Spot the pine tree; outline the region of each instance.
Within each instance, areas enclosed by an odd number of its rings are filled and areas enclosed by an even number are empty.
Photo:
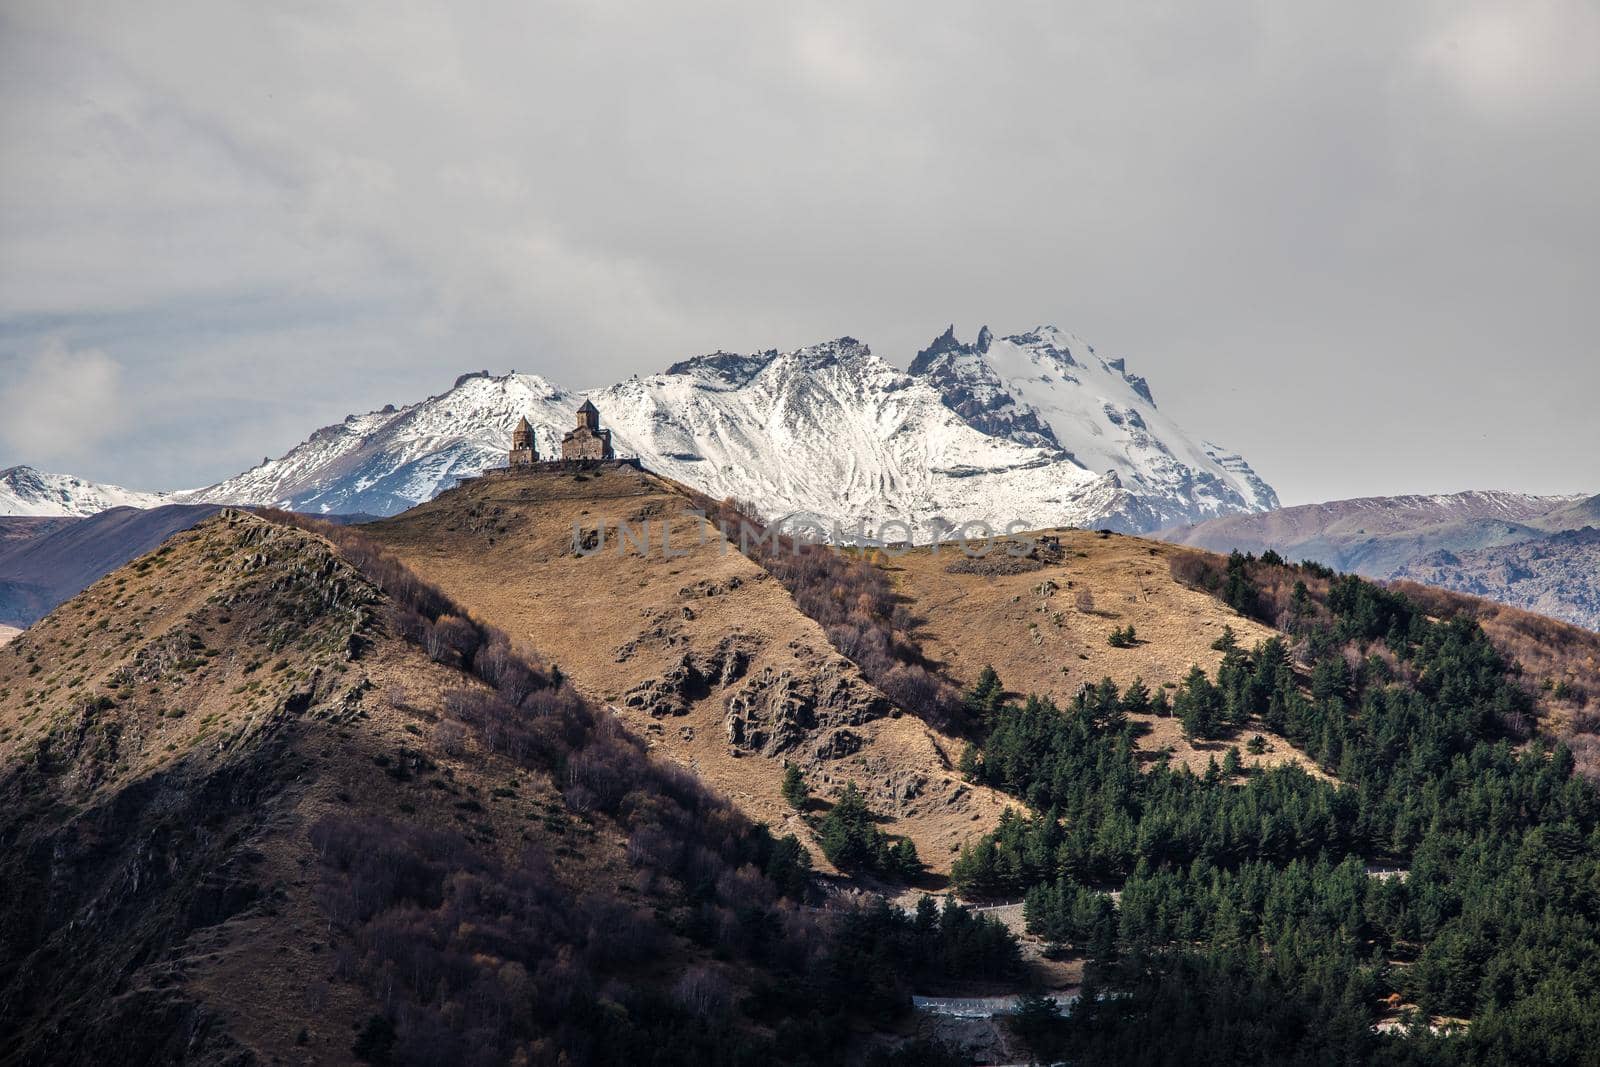
[[[958,771],[967,781],[982,781],[982,765],[979,759],[979,749],[974,743],[968,742],[964,747],[958,763]]]
[[[1248,574],[1248,565],[1253,558],[1236,550],[1229,557],[1223,596],[1224,601],[1242,615],[1255,616],[1259,609],[1259,599],[1258,594]]]
[[[1121,700],[1123,710],[1130,713],[1143,713],[1150,710],[1151,702],[1151,696],[1141,677],[1136,677],[1123,693]]]
[[[797,811],[805,812],[809,802],[809,791],[798,765],[789,763],[786,767],[781,787],[782,796]]]
[[[1174,702],[1174,711],[1182,722],[1184,734],[1189,739],[1208,739],[1215,736],[1219,723],[1222,702],[1220,692],[1198,666],[1192,666]]]
[[[1004,688],[995,669],[990,665],[986,665],[982,670],[976,682],[964,697],[963,707],[971,722],[990,726],[1003,703]]]
[[[876,857],[876,841],[872,832],[876,829],[871,823],[871,814],[862,793],[854,783],[848,783],[842,794],[818,825],[818,836],[825,855],[831,863],[842,868],[860,867],[871,863]]]

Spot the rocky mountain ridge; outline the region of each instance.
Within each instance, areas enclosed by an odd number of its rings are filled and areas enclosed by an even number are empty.
[[[173,502],[173,493],[144,492],[92,481],[71,475],[40,472],[31,466],[17,465],[0,471],[0,516],[58,517],[91,515],[115,507],[150,508]]]
[[[150,501],[273,505],[322,514],[393,514],[431,498],[468,475],[502,463],[512,427],[526,415],[542,455],[555,455],[576,408],[586,397],[598,405],[620,451],[713,497],[735,497],[770,519],[804,511],[850,526],[904,523],[913,539],[927,540],[942,526],[966,523],[1102,526],[1134,532],[1277,503],[1275,494],[1236,453],[1193,440],[1157,409],[1147,381],[1050,326],[996,340],[986,326],[977,345],[964,345],[948,330],[902,372],[848,336],[787,352],[713,353],[674,363],[666,371],[579,394],[529,374],[462,374],[449,391],[403,407],[387,406],[318,430],[287,454],[205,488],[150,495]],[[133,500],[93,492],[86,482],[77,499],[57,495],[55,506],[79,515]],[[17,508],[44,506],[18,497]]]

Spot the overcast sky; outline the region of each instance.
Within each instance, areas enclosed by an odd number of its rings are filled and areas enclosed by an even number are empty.
[[[1289,503],[1382,493],[1492,488],[1600,492],[1600,6],[1590,0],[1410,3],[878,3],[801,4],[531,3],[71,3],[0,3],[0,467],[21,462],[145,489],[204,485],[281,452],[343,415],[440,393],[465,369],[535,371],[574,389],[600,385],[704,351],[788,348],[849,333],[898,366],[952,321],[967,338],[986,322],[1002,335],[1050,322],[1122,357],[1188,431],[1238,449]]]

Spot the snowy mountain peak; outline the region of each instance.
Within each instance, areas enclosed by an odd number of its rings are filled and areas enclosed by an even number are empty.
[[[694,357],[671,365],[665,373],[671,375],[698,376],[717,380],[735,386],[746,383],[758,374],[778,356],[776,349],[749,355],[721,351]]]
[[[1264,510],[1278,505],[1275,492],[1235,453],[1192,440],[1157,408],[1146,379],[1128,372],[1124,359],[1102,359],[1086,341],[1050,326],[1041,326],[996,340],[985,327],[976,344],[962,344],[949,329],[913,359],[910,374],[934,387],[951,410],[980,432],[1035,447],[1054,449],[1090,472],[1116,472],[1122,484],[1141,497],[1159,514],[1182,522],[1181,516]]]
[[[666,371],[579,394],[532,375],[474,373],[460,376],[449,391],[416,404],[355,415],[319,432],[284,456],[186,499],[279,504],[310,511],[389,514],[431,497],[461,478],[504,463],[512,428],[526,416],[542,456],[554,456],[580,402],[594,401],[620,455],[637,455],[646,467],[717,496],[739,497],[769,517],[803,510],[846,520],[855,517],[913,522],[1025,519],[1038,525],[1103,525],[1142,531],[1219,514],[1272,507],[1277,499],[1241,458],[1212,444],[1193,442],[1156,408],[1145,384],[1119,361],[1103,361],[1086,342],[1049,325],[1001,338],[986,326],[969,345],[948,328],[902,372],[847,335],[789,351],[713,352],[672,364]]]
[[[45,473],[28,466],[16,466],[0,471],[0,515],[50,517],[91,515],[113,507],[152,508],[171,502],[171,494],[134,491],[113,485],[97,483],[69,475]]]
[[[746,354],[721,351],[694,357],[671,365],[664,374],[688,376],[736,387],[745,385],[772,368],[785,372],[809,373],[837,366],[849,366],[874,374],[889,366],[872,355],[868,346],[848,336],[783,353],[773,349],[758,353]]]
[[[560,434],[569,428],[581,398],[536,375],[511,373],[497,376],[481,372],[460,376],[450,390],[415,404],[349,416],[340,423],[319,430],[287,454],[209,488],[182,495],[186,499],[214,502],[271,504],[310,512],[391,514],[425,500],[454,485],[458,479],[504,463],[513,428],[524,415],[534,424],[537,447],[544,456],[559,451]]]
[[[898,521],[912,524],[926,538],[935,522],[989,521],[999,526],[1018,518],[1040,526],[1097,522],[1132,530],[1149,521],[1132,495],[1049,452],[979,432],[951,412],[934,389],[873,355],[867,345],[846,337],[784,353],[743,356],[723,352],[674,365],[667,373],[634,379],[589,394],[613,431],[618,450],[637,455],[646,467],[717,496],[742,499],[770,518],[802,511],[847,523]]]
[[[541,456],[554,457],[582,401],[594,402],[619,454],[717,497],[735,496],[770,518],[803,510],[843,522],[898,520],[917,527],[912,536],[927,536],[939,521],[1106,526],[1136,532],[1276,505],[1276,496],[1236,453],[1188,437],[1156,407],[1144,379],[1128,373],[1122,360],[1104,360],[1083,340],[1049,325],[1002,338],[986,326],[967,344],[949,327],[902,372],[848,335],[786,351],[715,352],[674,363],[665,372],[578,394],[531,374],[464,373],[443,393],[403,407],[391,404],[319,429],[288,453],[207,489],[173,494],[173,500],[276,505],[309,512],[391,514],[431,498],[460,479],[505,464],[513,429],[526,417]]]

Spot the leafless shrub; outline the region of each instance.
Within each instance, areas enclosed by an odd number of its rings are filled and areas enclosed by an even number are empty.
[[[1076,591],[1074,597],[1075,608],[1081,613],[1088,614],[1095,612],[1095,600],[1091,590],[1086,587],[1079,587]]]
[[[703,1022],[719,1019],[727,1013],[732,997],[732,989],[729,982],[718,972],[702,965],[696,965],[687,970],[674,987],[673,996],[678,1005]]]
[[[1573,714],[1570,724],[1571,733],[1575,735],[1600,734],[1600,712],[1586,710],[1582,710]]]
[[[466,748],[467,730],[460,722],[446,719],[439,722],[434,728],[434,739],[441,752],[448,756],[457,757],[463,754]]]

